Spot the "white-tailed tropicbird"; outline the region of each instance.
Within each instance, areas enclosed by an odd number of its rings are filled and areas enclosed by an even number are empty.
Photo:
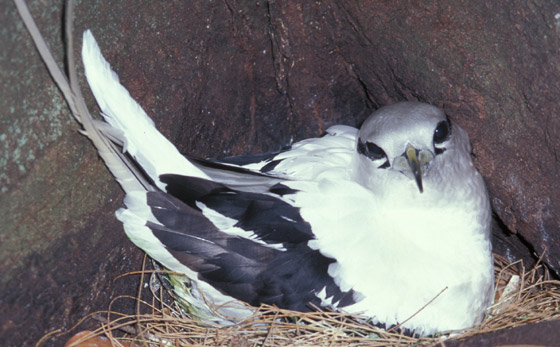
[[[97,124],[106,136],[121,145],[152,183],[141,190],[133,175],[124,171],[111,170],[126,192],[125,207],[116,213],[130,239],[165,268],[187,275],[191,280],[189,293],[181,293],[194,309],[207,319],[224,322],[237,317],[247,317],[252,311],[239,302],[255,305],[266,303],[301,311],[310,311],[313,305],[364,314],[388,327],[397,324],[421,334],[468,328],[481,322],[493,296],[493,266],[490,237],[490,206],[484,182],[470,158],[471,149],[467,133],[449,120],[441,110],[431,105],[415,102],[403,102],[380,108],[365,121],[360,129],[342,125],[330,127],[325,136],[297,142],[288,150],[251,161],[244,157],[221,161],[202,160],[183,156],[155,127],[153,122],[131,97],[102,55],[92,34],[87,30],[83,37],[82,57],[88,82],[108,125]]]

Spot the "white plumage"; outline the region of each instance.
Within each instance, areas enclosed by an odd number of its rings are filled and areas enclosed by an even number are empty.
[[[126,192],[125,206],[116,213],[131,240],[168,269],[186,274],[192,281],[192,291],[182,294],[202,318],[223,322],[246,316],[251,312],[240,301],[256,304],[263,302],[298,310],[310,310],[308,303],[370,316],[374,321],[390,326],[397,324],[421,334],[468,328],[482,321],[492,300],[493,276],[490,236],[490,208],[484,182],[471,161],[468,135],[458,125],[451,125],[441,110],[426,104],[407,102],[384,107],[368,118],[360,130],[342,125],[331,127],[324,137],[305,140],[294,144],[291,149],[252,163],[236,160],[223,163],[184,157],[155,127],[153,122],[130,96],[101,54],[93,36],[85,31],[82,53],[87,79],[109,127],[100,127],[106,135],[121,145],[144,170],[154,185],[143,190],[122,185]],[[119,182],[126,182],[130,177],[120,171],[114,173]],[[215,311],[208,306],[234,305]]]

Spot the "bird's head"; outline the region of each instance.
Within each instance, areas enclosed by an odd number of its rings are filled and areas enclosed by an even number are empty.
[[[465,131],[457,127],[452,127],[450,122],[442,110],[434,106],[417,102],[401,102],[377,109],[363,124],[359,132],[357,144],[358,159],[362,168],[361,173],[370,177],[362,179],[375,185],[377,178],[384,177],[401,180],[405,177],[414,182],[420,193],[424,192],[424,180],[431,170],[433,166],[444,165],[446,156],[450,156],[449,149],[453,152],[457,145],[466,143],[464,152],[468,151],[468,138]]]

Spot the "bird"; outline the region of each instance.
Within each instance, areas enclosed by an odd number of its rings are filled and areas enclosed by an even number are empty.
[[[124,152],[130,170],[110,170],[125,191],[124,207],[115,212],[130,240],[165,268],[185,276],[185,285],[178,294],[198,316],[206,320],[226,324],[248,317],[255,311],[250,307],[265,303],[287,309],[305,312],[320,308],[363,315],[386,327],[397,326],[423,336],[468,329],[482,322],[493,300],[494,280],[490,227],[491,213],[488,194],[483,178],[473,164],[468,134],[438,107],[415,101],[403,101],[378,108],[357,128],[345,125],[334,125],[321,137],[302,140],[279,152],[214,159],[204,159],[182,154],[157,129],[154,123],[128,92],[103,56],[91,31],[83,33],[82,57],[86,78],[104,119],[95,123],[102,134]]]

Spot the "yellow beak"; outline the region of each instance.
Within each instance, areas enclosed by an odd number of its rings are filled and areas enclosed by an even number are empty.
[[[423,192],[422,177],[422,165],[418,159],[417,153],[418,153],[417,149],[410,144],[408,144],[405,150],[405,157],[411,170],[415,180],[421,194]]]

